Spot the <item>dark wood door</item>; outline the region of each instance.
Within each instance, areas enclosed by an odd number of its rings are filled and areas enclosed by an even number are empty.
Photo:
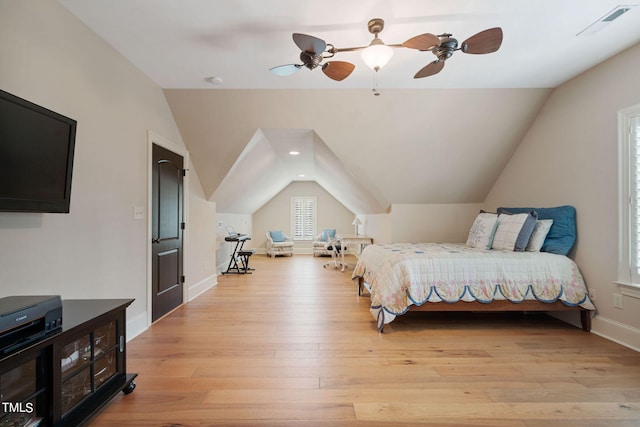
[[[153,143],[152,187],[152,321],[156,320],[183,303],[183,232],[184,228],[183,211],[183,180],[184,174],[183,157]]]

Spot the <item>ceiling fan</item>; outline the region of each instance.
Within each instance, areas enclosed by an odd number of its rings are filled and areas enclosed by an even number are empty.
[[[302,64],[288,64],[274,67],[269,70],[276,75],[285,76],[293,74],[303,67],[313,70],[321,64],[323,60],[333,57],[338,50],[332,45],[327,43],[323,40],[313,36],[298,33],[294,33],[293,36],[294,43],[301,49],[300,58]],[[352,63],[341,61],[330,61],[322,64],[321,69],[326,75],[334,80],[340,81],[349,76],[356,66]],[[339,51],[345,51],[348,49],[342,49]]]
[[[414,78],[422,78],[436,74],[443,69],[445,61],[457,50],[461,50],[465,53],[474,54],[485,54],[497,51],[502,43],[503,34],[501,28],[497,27],[488,29],[474,35],[464,41],[460,47],[457,40],[447,33],[438,36],[428,33],[416,36],[400,44],[391,44],[385,45],[378,36],[384,27],[384,19],[377,18],[369,21],[368,28],[370,33],[374,34],[374,38],[368,46],[338,48],[316,37],[299,33],[293,33],[294,43],[301,49],[300,58],[301,64],[289,64],[273,67],[268,71],[280,76],[290,75],[305,67],[311,70],[320,67],[326,76],[339,82],[350,75],[355,68],[353,63],[342,61],[330,61],[323,63],[324,59],[330,59],[340,52],[363,51],[363,59],[373,70],[378,71],[388,61],[392,54],[391,48],[405,47],[422,51],[430,51],[438,58],[417,72]],[[377,49],[387,49],[386,57],[382,59],[380,63],[371,62],[365,53]]]
[[[478,33],[465,40],[459,48],[457,40],[451,34],[447,33],[436,36],[432,34],[428,33],[416,36],[402,43],[402,46],[423,51],[430,51],[438,58],[418,71],[413,78],[422,78],[436,74],[442,70],[446,60],[452,56],[455,51],[460,50],[465,53],[474,54],[486,54],[494,52],[500,48],[503,37],[503,33],[501,28],[498,27],[485,30]]]

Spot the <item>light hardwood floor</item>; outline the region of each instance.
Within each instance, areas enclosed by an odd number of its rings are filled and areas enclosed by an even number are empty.
[[[250,260],[256,269],[251,275],[220,276],[218,285],[177,310],[128,343],[128,372],[139,372],[136,391],[129,395],[120,394],[90,423],[90,427],[111,426],[410,426],[415,425],[450,426],[551,427],[640,426],[640,354],[624,347],[544,315],[444,313],[408,313],[385,327],[385,333],[379,335],[368,309],[368,297],[358,297],[349,273],[321,267],[328,259],[302,255],[272,259],[256,255]]]

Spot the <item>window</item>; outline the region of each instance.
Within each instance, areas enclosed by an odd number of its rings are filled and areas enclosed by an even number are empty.
[[[315,233],[316,224],[316,198],[311,196],[307,197],[292,197],[291,202],[291,218],[292,240],[306,240],[311,241]]]
[[[622,111],[618,114],[619,130],[619,254],[618,283],[636,287],[640,287],[640,105]]]

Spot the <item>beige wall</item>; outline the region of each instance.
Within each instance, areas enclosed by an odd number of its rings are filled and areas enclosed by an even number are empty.
[[[361,215],[358,216],[363,223],[360,227],[360,233],[372,238],[374,243],[388,243],[392,242],[391,236],[390,217],[389,213],[383,214]]]
[[[393,242],[466,242],[470,228],[481,207],[480,204],[469,203],[471,204],[423,204],[419,205],[397,204],[392,205],[390,214],[391,232],[391,238]]]
[[[633,346],[640,349],[640,299],[625,296],[622,310],[613,307],[613,293],[621,292],[614,283],[617,273],[618,223],[617,112],[625,107],[640,104],[640,87],[636,76],[640,68],[640,45],[637,45],[559,87],[554,91],[488,196],[485,205],[489,210],[501,205],[554,206],[564,204],[574,205],[577,210],[578,239],[575,257],[589,287],[595,291],[598,314],[594,321],[593,331],[629,343],[623,336],[634,338]]]
[[[317,200],[317,228],[319,233],[324,228],[335,228],[339,234],[354,234],[353,220],[356,216],[340,203],[317,183],[308,181],[297,181],[291,183],[270,201],[253,214],[254,235],[251,243],[252,247],[264,250],[266,243],[265,233],[269,230],[283,230],[286,234],[291,235],[291,196],[315,196]],[[312,253],[311,242],[296,241],[294,247],[294,253]]]
[[[0,1],[0,88],[78,120],[70,214],[46,214],[0,213],[0,296],[20,294],[60,294],[64,298],[136,298],[128,311],[129,321],[136,325],[128,330],[130,336],[147,326],[147,282],[148,226],[146,220],[133,220],[134,206],[147,206],[148,143],[147,134],[149,129],[180,146],[184,146],[162,90],[56,2],[47,0]],[[185,249],[191,259],[187,263],[187,285],[216,280],[211,243],[198,237],[199,230],[210,233],[210,220],[215,224],[215,205],[205,200],[196,174],[191,174],[189,180],[190,194],[188,223],[191,227],[189,244]]]

